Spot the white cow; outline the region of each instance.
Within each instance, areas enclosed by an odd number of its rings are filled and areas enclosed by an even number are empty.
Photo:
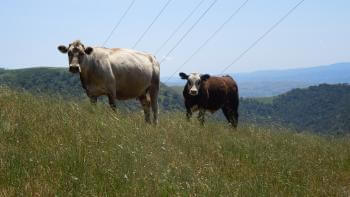
[[[91,101],[93,103],[97,103],[97,97],[103,95],[107,95],[109,99],[109,103],[113,110],[116,108],[115,99],[124,100],[138,97],[144,110],[146,122],[150,122],[150,108],[152,107],[154,123],[157,124],[158,118],[158,97],[160,78],[160,67],[158,62],[154,56],[150,54],[129,49],[116,48],[86,47],[79,41],[75,41],[67,47],[63,45],[58,46],[58,50],[63,53],[68,53],[69,65],[69,71],[73,73],[79,73],[82,85]]]

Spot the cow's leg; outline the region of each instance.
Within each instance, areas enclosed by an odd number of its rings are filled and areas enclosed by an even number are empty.
[[[239,115],[238,111],[239,105],[239,99],[238,94],[235,98],[235,101],[233,105],[233,115],[234,121],[235,121],[233,126],[236,128],[237,128]]]
[[[233,122],[234,120],[233,127],[236,128],[237,128],[238,122],[238,116],[239,118],[238,110],[234,110],[233,115]]]
[[[116,92],[115,87],[110,86],[109,88],[108,86],[108,91],[109,89],[107,96],[108,96],[109,104],[113,111],[116,111],[116,101],[115,103],[116,96]]]
[[[150,116],[150,108],[151,104],[150,99],[148,93],[145,94],[139,97],[140,102],[143,108],[145,117],[145,121],[148,123],[151,123]]]
[[[236,122],[235,116],[233,110],[229,107],[224,106],[222,109],[223,112],[228,122],[235,128],[237,127],[237,120]]]
[[[192,110],[189,108],[185,109],[187,110],[186,115],[188,121],[190,121],[190,119],[192,116]]]
[[[116,110],[115,95],[111,94],[108,95],[109,103],[109,104],[112,109],[112,110],[116,111]]]
[[[200,110],[199,108],[198,119],[200,121],[201,125],[204,125],[205,117],[205,109],[201,108]]]
[[[186,113],[186,117],[189,122],[190,120],[190,119],[192,116],[192,108],[191,110],[192,107],[188,101],[186,99],[185,101]]]
[[[95,96],[90,96],[90,100],[91,104],[96,105],[97,101],[97,97]]]
[[[231,123],[234,128],[237,128],[239,115],[238,112],[239,102],[239,98],[237,93],[232,95],[232,99],[229,99],[233,102],[227,106],[229,107],[227,108],[231,109],[232,115],[232,121]]]
[[[158,124],[158,101],[159,85],[159,81],[157,80],[154,81],[156,82],[152,82],[152,84],[149,90],[150,97],[152,110],[153,114],[153,122],[154,124]]]
[[[231,123],[234,128],[237,128],[238,122],[238,116],[239,118],[238,109],[238,103],[234,105],[232,109],[232,121]]]
[[[228,122],[232,124],[232,115],[231,110],[230,110],[227,108],[226,107],[222,107],[222,110],[224,115]]]

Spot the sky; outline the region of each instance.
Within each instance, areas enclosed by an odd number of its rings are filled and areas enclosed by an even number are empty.
[[[0,37],[0,67],[11,68],[37,67],[42,66],[67,67],[68,61],[67,55],[62,54],[57,50],[57,46],[62,44],[66,45],[77,39],[81,40],[85,46],[101,46],[108,36],[132,0],[61,0],[57,1],[39,0],[1,0],[0,5],[0,22],[1,26]],[[225,72],[229,73],[248,72],[260,70],[284,69],[317,66],[350,61],[350,0],[305,0],[290,16]],[[300,0],[249,0],[236,16],[197,54],[180,70],[184,72],[194,72],[218,74],[293,7],[297,4]],[[209,6],[214,0],[204,0],[200,7],[178,32],[156,56],[159,61],[165,58],[161,65],[161,77],[169,76],[174,73],[185,60],[246,0],[220,0],[216,3],[170,55],[165,57],[183,35]],[[105,46],[113,48],[131,48],[150,24],[168,0],[136,0],[133,6]],[[159,18],[135,48],[137,50],[154,53],[201,0],[172,0]]]

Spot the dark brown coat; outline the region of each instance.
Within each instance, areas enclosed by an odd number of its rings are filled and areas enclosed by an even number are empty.
[[[185,100],[185,105],[187,112],[187,117],[190,118],[193,111],[199,110],[199,115],[198,117],[202,124],[204,123],[204,117],[205,111],[209,111],[213,113],[221,108],[225,116],[228,121],[233,127],[237,127],[238,119],[238,112],[239,100],[238,87],[235,81],[229,76],[218,77],[206,75],[198,75],[197,80],[193,80],[193,74],[188,75],[184,74],[180,74],[181,78],[188,79],[183,91],[183,95]],[[196,95],[190,93],[191,87],[196,82],[198,91]],[[192,79],[192,81],[189,80]]]

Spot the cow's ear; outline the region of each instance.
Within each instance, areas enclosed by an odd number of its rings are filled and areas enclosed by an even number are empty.
[[[67,53],[68,51],[67,47],[63,45],[59,45],[61,46],[58,46],[58,50],[62,53]]]
[[[187,80],[188,79],[188,75],[182,72],[180,72],[179,75],[181,79]]]
[[[88,55],[89,55],[93,52],[93,48],[92,47],[88,47],[85,49],[85,53]]]
[[[201,80],[204,81],[205,81],[210,78],[210,75],[208,74],[204,74],[200,76]]]

